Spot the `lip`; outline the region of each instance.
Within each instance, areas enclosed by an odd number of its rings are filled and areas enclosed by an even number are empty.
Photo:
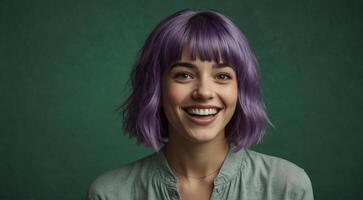
[[[185,108],[184,111],[186,114],[189,120],[194,123],[200,125],[206,125],[210,124],[218,117],[219,111],[214,115],[206,117],[198,117],[190,115],[186,110]],[[200,108],[199,106],[198,108]]]
[[[185,110],[189,108],[194,108],[207,109],[214,108],[219,110],[223,109],[221,107],[213,105],[209,105],[196,104],[194,105],[187,106],[182,108],[185,109]]]

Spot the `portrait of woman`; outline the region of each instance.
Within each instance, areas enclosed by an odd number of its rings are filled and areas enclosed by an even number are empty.
[[[251,150],[251,146],[261,141],[268,125],[272,125],[267,115],[261,93],[259,65],[244,35],[228,17],[215,10],[182,10],[171,15],[159,23],[149,35],[140,51],[131,76],[132,92],[120,109],[124,120],[123,124],[125,132],[139,142],[155,150],[154,154],[102,174],[93,181],[86,196],[88,200],[146,199],[153,200],[160,199],[205,200],[209,199],[248,200],[274,199],[279,200],[313,200],[313,193],[311,181],[303,169],[290,161]]]
[[[291,0],[270,1],[238,0],[221,1],[201,0],[196,1],[174,0],[136,1],[130,0],[90,1],[25,1],[3,0],[0,7],[0,98],[0,200],[208,200],[361,200],[363,180],[363,128],[362,124],[363,108],[363,36],[363,1]]]

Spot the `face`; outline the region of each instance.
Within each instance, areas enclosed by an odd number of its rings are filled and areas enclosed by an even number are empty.
[[[198,57],[195,61],[190,60],[188,50],[184,50],[180,61],[174,63],[164,72],[162,82],[162,104],[165,115],[168,121],[169,141],[173,139],[180,141],[183,140],[195,143],[203,143],[219,139],[224,141],[225,137],[224,132],[225,127],[232,117],[236,107],[237,99],[237,78],[234,69],[230,66],[212,61],[201,61]]]

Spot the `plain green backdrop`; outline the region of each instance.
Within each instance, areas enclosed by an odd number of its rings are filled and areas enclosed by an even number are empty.
[[[326,1],[322,0],[294,1],[273,0],[187,1],[176,0],[140,1],[36,1],[0,1],[0,133],[0,200],[74,200],[83,198],[91,181],[99,174],[152,153],[151,149],[136,145],[134,139],[130,139],[122,133],[121,116],[113,110],[128,96],[130,90],[128,78],[137,53],[147,36],[158,22],[174,12],[185,8],[202,9],[217,9],[231,18],[247,37],[261,65],[263,94],[269,117],[276,128],[269,128],[263,142],[253,147],[256,151],[288,159],[306,170],[311,179],[316,199],[362,199],[363,173],[362,138],[363,67],[362,54],[362,3],[358,1]]]

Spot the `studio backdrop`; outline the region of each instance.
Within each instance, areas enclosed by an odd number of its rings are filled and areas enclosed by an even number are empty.
[[[260,65],[262,77],[262,91],[267,113],[275,127],[269,127],[265,136],[260,144],[253,146],[255,150],[287,159],[302,167],[311,178],[315,199],[363,199],[361,188],[363,184],[362,127],[362,79],[363,75],[362,46],[362,1],[329,1],[325,0],[305,1],[257,1],[253,0],[207,1],[158,0],[154,1],[45,1],[31,0],[27,1],[5,0],[0,2],[0,191],[0,200],[74,200],[83,199],[91,182],[97,175],[152,153],[151,149],[136,145],[136,141],[125,136],[122,130],[122,116],[115,111],[130,93],[129,76],[138,52],[147,36],[160,20],[181,9],[216,9],[232,19],[247,37]]]

